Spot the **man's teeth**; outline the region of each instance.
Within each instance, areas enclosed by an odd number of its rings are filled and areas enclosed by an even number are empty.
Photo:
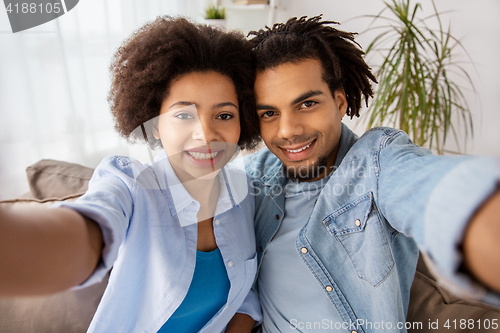
[[[209,153],[191,152],[186,152],[194,158],[200,160],[207,160],[215,158],[220,152]]]
[[[312,142],[303,147],[299,149],[295,150],[288,150],[287,148],[287,151],[293,153],[297,153],[302,151],[308,148],[312,143]]]

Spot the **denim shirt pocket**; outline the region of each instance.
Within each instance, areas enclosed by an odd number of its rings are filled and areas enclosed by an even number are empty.
[[[369,192],[340,208],[325,218],[323,222],[330,234],[338,239],[347,253],[356,271],[357,276],[375,286],[381,283],[390,272],[395,263],[388,239],[388,231],[380,219],[377,211],[373,203],[373,194]]]

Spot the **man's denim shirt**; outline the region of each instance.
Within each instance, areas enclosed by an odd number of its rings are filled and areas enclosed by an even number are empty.
[[[405,321],[419,249],[423,252],[438,280],[453,290],[493,304],[500,305],[498,296],[477,285],[465,273],[460,273],[461,260],[460,243],[468,221],[481,202],[495,191],[500,175],[500,167],[498,159],[482,157],[453,157],[435,156],[428,150],[414,145],[404,132],[388,128],[376,128],[366,132],[360,139],[343,124],[335,170],[319,197],[307,223],[302,229],[296,241],[297,253],[308,266],[344,323],[389,322],[396,328],[397,323]],[[286,183],[281,162],[266,148],[248,157],[247,171],[252,177],[256,195],[255,225],[259,266],[268,244],[279,228],[284,214],[284,187]],[[361,325],[347,330],[372,331]]]

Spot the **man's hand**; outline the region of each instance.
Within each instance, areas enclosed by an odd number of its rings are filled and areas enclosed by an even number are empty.
[[[500,189],[498,189],[495,194],[488,199],[479,209],[472,218],[464,236],[463,248],[464,254],[464,262],[467,268],[477,280],[496,292],[500,292]]]

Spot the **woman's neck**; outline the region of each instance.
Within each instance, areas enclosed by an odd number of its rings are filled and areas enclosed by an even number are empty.
[[[203,221],[207,219],[213,218],[218,200],[220,192],[220,179],[219,181],[220,174],[210,179],[194,179],[183,182],[183,185],[186,190],[200,205],[200,209],[197,216],[198,218],[198,222]]]

